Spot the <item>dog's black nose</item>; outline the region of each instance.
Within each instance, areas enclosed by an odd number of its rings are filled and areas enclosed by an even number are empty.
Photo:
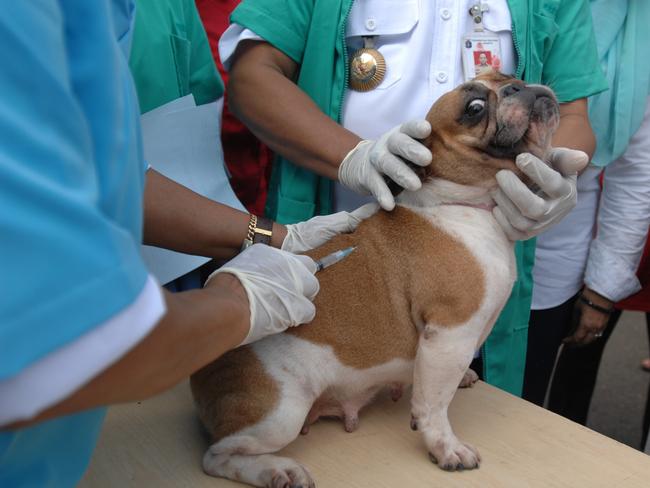
[[[503,88],[502,92],[502,96],[505,98],[515,94],[521,91],[522,87],[519,85],[514,84],[510,84]]]

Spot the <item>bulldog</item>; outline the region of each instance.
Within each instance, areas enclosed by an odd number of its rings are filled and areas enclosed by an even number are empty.
[[[509,241],[493,216],[490,190],[496,187],[495,173],[506,168],[524,177],[513,162],[519,153],[530,152],[543,159],[559,122],[558,102],[550,89],[491,72],[462,85],[441,97],[426,114],[433,133],[422,142],[432,150],[433,162],[422,173],[423,187],[416,192],[402,192],[397,198],[398,205],[393,212],[382,211],[361,223],[353,234],[340,235],[308,254],[315,259],[352,245],[357,248],[349,257],[319,274],[321,289],[315,301],[317,313],[313,322],[230,352],[191,376],[191,387],[200,418],[214,441],[203,457],[203,468],[208,474],[263,487],[313,487],[314,481],[306,468],[293,460],[272,454],[288,444],[320,417],[340,417],[349,433],[358,427],[360,409],[386,387],[398,399],[403,385],[412,385],[411,427],[421,432],[432,460],[445,470],[477,469],[482,459],[475,448],[455,437],[446,412],[459,384],[470,384],[478,378],[468,367],[508,299],[516,276],[513,242]]]

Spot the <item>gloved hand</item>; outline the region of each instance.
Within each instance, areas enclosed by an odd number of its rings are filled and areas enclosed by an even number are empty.
[[[250,308],[250,330],[241,345],[251,343],[268,335],[281,332],[290,327],[310,322],[315,317],[315,308],[312,302],[319,290],[319,283],[314,275],[317,269],[315,262],[309,257],[290,253],[262,244],[256,244],[248,248],[210,275],[205,285],[218,273],[229,273],[238,278],[246,292]]]
[[[345,212],[340,212],[325,216],[316,216],[304,222],[286,225],[287,234],[282,244],[281,249],[295,253],[299,253],[312,249],[321,245],[336,235],[342,233],[349,233],[353,231],[361,221],[376,213],[379,207],[376,203],[370,203],[360,207],[351,213]]]
[[[529,153],[522,153],[516,157],[516,166],[539,186],[543,193],[539,196],[533,193],[513,172],[506,170],[499,171],[496,176],[499,188],[491,194],[496,203],[493,214],[511,241],[524,240],[534,237],[559,221],[574,208],[577,202],[577,174],[588,164],[588,157],[584,152],[565,148],[552,148],[550,152],[549,159],[550,167],[541,160]]]
[[[421,139],[427,137],[431,131],[430,123],[425,120],[413,120],[394,128],[383,135],[377,141],[363,140],[353,150],[348,153],[339,167],[338,174],[339,181],[347,187],[361,194],[372,194],[378,201],[382,208],[391,211],[395,205],[394,199],[382,176],[386,175],[396,183],[409,190],[414,191],[421,187],[421,182],[417,175],[405,164],[404,159],[420,166],[426,166],[432,162],[432,156],[431,151],[415,139]]]

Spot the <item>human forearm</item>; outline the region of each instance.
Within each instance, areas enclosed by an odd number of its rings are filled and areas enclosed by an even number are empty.
[[[103,405],[140,400],[156,394],[174,385],[204,365],[241,343],[249,329],[249,308],[245,292],[235,277],[227,273],[216,276],[207,289],[175,294],[166,293],[167,312],[149,335],[111,366],[64,400],[42,412],[34,419],[8,426],[13,429],[51,418]]]
[[[585,277],[585,283],[591,288],[614,301],[622,299],[637,291],[640,287],[636,272],[646,240],[650,218],[650,99],[648,99],[645,117],[640,127],[630,141],[625,153],[605,168],[604,184],[598,215],[598,232],[590,248]]]
[[[345,156],[361,139],[325,115],[318,107],[293,81],[297,72],[297,65],[289,58],[265,42],[245,41],[238,47],[230,74],[228,88],[230,109],[262,140],[274,150],[296,163],[328,178],[336,179],[338,166]]]
[[[247,234],[249,214],[218,203],[199,195],[167,178],[151,168],[147,173],[144,202],[144,243],[191,254],[217,258],[230,258],[239,252],[243,240]],[[279,248],[286,234],[285,227],[274,223],[272,245]]]
[[[585,151],[591,160],[596,147],[596,140],[588,118],[587,102],[586,99],[581,99],[560,105],[560,123],[558,129],[554,135],[552,145],[555,147],[565,147]]]

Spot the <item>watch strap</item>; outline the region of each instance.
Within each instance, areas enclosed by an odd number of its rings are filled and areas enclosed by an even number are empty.
[[[255,244],[260,243],[270,245],[272,236],[273,222],[271,219],[264,217],[257,217],[257,221],[254,230],[253,243]]]

